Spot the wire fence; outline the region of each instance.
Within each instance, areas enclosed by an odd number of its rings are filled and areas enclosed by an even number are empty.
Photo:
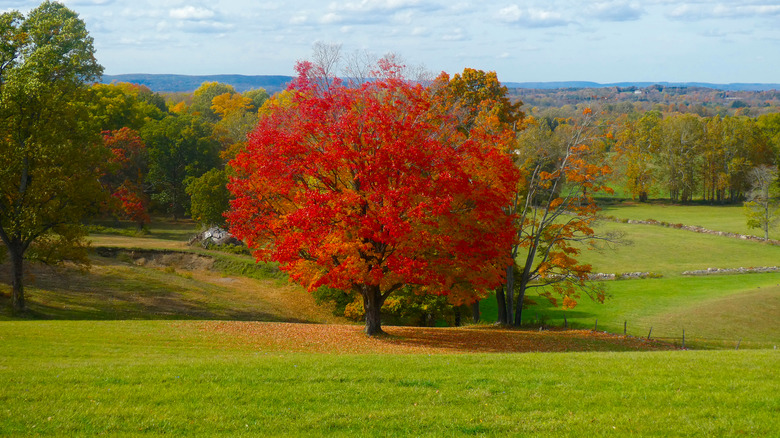
[[[591,324],[584,322],[582,318],[577,318],[570,322],[565,316],[560,320],[548,320],[538,317],[534,314],[524,325],[541,329],[562,329],[599,331],[604,333],[669,343],[683,349],[777,349],[780,344],[780,330],[775,337],[757,339],[749,334],[743,334],[735,331],[730,335],[713,336],[712,333],[706,333],[696,327],[672,326],[667,325],[655,326],[647,324],[633,323],[625,318],[620,325],[614,319],[606,323],[599,323],[598,319],[593,319]]]

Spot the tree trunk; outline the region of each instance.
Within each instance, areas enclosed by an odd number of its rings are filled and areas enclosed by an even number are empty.
[[[519,278],[520,283],[516,306],[515,318],[514,323],[515,326],[520,326],[522,321],[522,313],[524,298],[525,293],[531,278],[530,273],[530,268],[526,268],[526,270],[522,274],[520,280]]]
[[[381,309],[384,300],[381,293],[379,286],[363,285],[361,287],[361,293],[363,297],[364,309],[366,321],[365,333],[369,336],[384,334],[381,327]]]
[[[24,296],[23,273],[23,254],[21,250],[17,248],[9,247],[9,255],[11,260],[12,270],[12,310],[14,313],[23,312],[26,308]]]
[[[480,320],[480,309],[479,300],[471,304],[472,316],[473,322],[477,324]]]
[[[498,322],[501,324],[508,324],[508,321],[506,313],[506,304],[503,286],[499,286],[496,290],[496,296],[498,312]]]
[[[521,283],[519,289],[516,306],[514,325],[520,327],[522,320],[522,313],[524,297],[526,289],[527,283],[524,279],[520,279]]]
[[[515,266],[513,262],[512,264],[507,267],[506,286],[505,296],[506,304],[506,324],[511,324],[512,320],[513,301],[514,297],[515,283]]]
[[[770,219],[769,204],[770,200],[769,199],[768,192],[764,202],[764,211],[763,226],[765,235],[764,240],[767,241],[769,240],[769,229],[771,218]]]

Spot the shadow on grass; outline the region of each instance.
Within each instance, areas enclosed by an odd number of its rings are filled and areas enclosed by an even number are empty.
[[[20,315],[12,315],[10,307],[10,269],[7,264],[0,266],[0,319],[93,320],[228,320],[286,322],[312,322],[306,319],[291,318],[274,312],[260,299],[253,299],[251,291],[240,298],[236,298],[235,292],[225,287],[193,279],[191,273],[184,271],[150,269],[99,257],[95,262],[101,267],[85,273],[68,267],[52,267],[37,265],[29,265],[26,273],[25,296],[28,310]]]
[[[457,352],[487,353],[544,351],[549,352],[582,351],[629,351],[655,349],[669,349],[674,347],[663,343],[645,343],[632,339],[600,333],[582,331],[510,329],[490,327],[473,327],[463,330],[432,329],[400,327],[385,327],[386,335],[376,338],[380,342],[408,348],[446,350]]]

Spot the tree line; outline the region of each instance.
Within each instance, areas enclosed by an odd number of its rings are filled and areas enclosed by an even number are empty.
[[[650,111],[629,120],[625,117],[615,123],[616,137],[614,144],[614,167],[620,171],[616,184],[624,188],[631,197],[644,201],[653,196],[665,197],[674,202],[687,202],[698,199],[713,203],[742,202],[751,188],[750,172],[754,168],[766,165],[773,166],[777,164],[779,146],[780,114],[776,113],[763,115],[757,118],[734,116],[706,118],[691,114],[665,113]]]

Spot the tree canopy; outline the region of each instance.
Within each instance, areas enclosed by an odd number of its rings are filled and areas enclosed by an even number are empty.
[[[0,14],[0,144],[0,236],[12,261],[13,291],[12,305],[16,311],[24,310],[23,258],[33,258],[54,262],[65,257],[85,260],[81,219],[99,206],[102,192],[98,179],[98,164],[104,160],[105,150],[101,145],[99,129],[91,125],[88,110],[88,90],[86,83],[97,79],[103,70],[94,57],[93,41],[77,14],[59,3],[46,1],[25,16],[16,11]]]
[[[247,146],[230,164],[236,174],[229,187],[235,198],[228,216],[232,233],[246,242],[258,259],[278,261],[291,278],[312,290],[324,285],[362,295],[368,336],[381,333],[379,310],[388,296],[406,284],[417,286],[420,293],[446,294],[457,304],[474,300],[499,283],[509,262],[507,246],[515,234],[509,217],[502,210],[512,195],[519,174],[502,146],[514,137],[492,117],[481,118],[466,137],[459,129],[457,120],[445,105],[437,105],[434,90],[405,81],[392,63],[380,64],[380,76],[355,88],[331,82],[326,89],[310,78],[311,64],[298,64],[300,76],[293,86],[290,100],[267,105]]]

